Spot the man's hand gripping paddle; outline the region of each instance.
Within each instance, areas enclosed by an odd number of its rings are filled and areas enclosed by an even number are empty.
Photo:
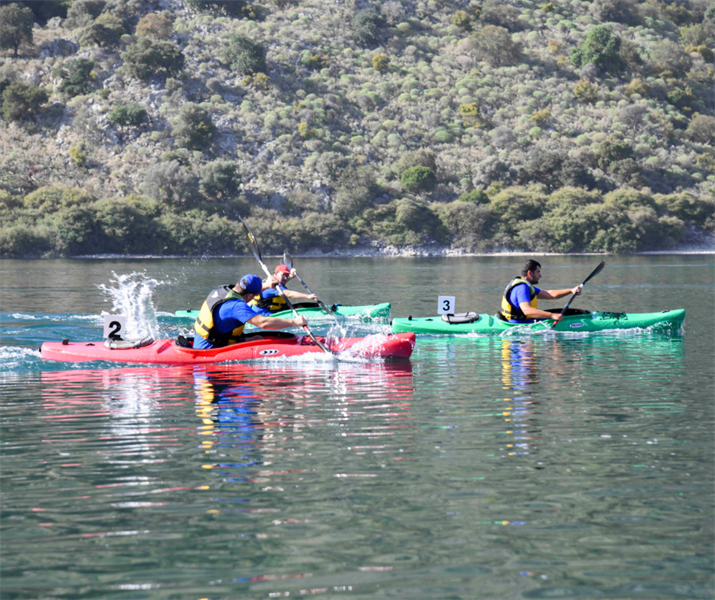
[[[247,234],[252,252],[268,278],[273,277],[265,264],[262,260],[260,249],[256,240],[246,222],[239,216],[239,218]],[[333,355],[331,351],[315,337],[307,323],[304,327],[307,333],[316,344],[319,347],[326,353]],[[296,317],[299,316],[296,310],[288,298],[279,287],[277,289],[284,299],[289,308],[292,310]]]
[[[601,272],[605,266],[605,258],[591,273],[580,285],[581,288],[591,279]],[[577,295],[573,293],[571,297],[564,308],[562,309],[561,313],[562,317],[566,312],[571,303],[576,296]],[[550,329],[554,329],[559,321],[555,321]]]

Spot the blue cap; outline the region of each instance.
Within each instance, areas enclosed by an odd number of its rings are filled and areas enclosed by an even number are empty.
[[[261,293],[262,289],[262,282],[261,278],[254,274],[250,274],[245,276],[240,280],[240,284],[243,289],[248,292],[253,294],[257,294]]]

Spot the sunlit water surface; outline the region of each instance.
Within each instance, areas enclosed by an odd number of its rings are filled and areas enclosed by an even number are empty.
[[[36,348],[45,340],[98,340],[102,334],[102,311],[127,313],[135,333],[173,336],[191,327],[169,316],[177,309],[196,308],[211,288],[258,269],[250,259],[172,260],[0,261],[2,338],[0,346],[2,490],[2,598],[271,598],[275,597],[486,598],[712,598],[714,566],[713,455],[715,256],[607,257],[608,268],[590,283],[573,306],[612,311],[649,312],[685,307],[688,315],[682,331],[557,335],[421,337],[411,362],[347,364],[324,357],[191,368],[49,363],[41,360]],[[393,301],[393,316],[436,314],[438,295],[455,295],[459,311],[495,312],[502,289],[520,267],[520,257],[441,259],[296,259],[302,277],[327,303],[360,304]],[[595,257],[545,257],[543,288],[573,287],[601,260]],[[385,332],[388,324],[342,323],[350,336]],[[315,327],[322,334],[335,330],[329,320]]]

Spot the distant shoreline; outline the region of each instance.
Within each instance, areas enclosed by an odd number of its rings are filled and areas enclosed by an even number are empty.
[[[311,251],[304,253],[295,253],[294,257],[315,258],[399,258],[424,257],[456,258],[467,257],[533,256],[615,256],[619,253],[567,253],[547,252],[507,251],[476,253],[464,252],[447,248],[424,249],[384,247],[380,249],[366,248],[347,250],[338,250],[327,253],[316,251]],[[23,257],[5,258],[0,258],[0,260],[54,260],[61,259],[84,260],[98,260],[121,259],[131,260],[146,259],[211,259],[252,258],[252,254],[206,255],[159,255],[143,254],[139,255],[129,254],[98,254],[96,255],[82,255],[62,257],[32,258]],[[715,254],[715,245],[711,246],[684,246],[677,249],[644,251],[620,254],[637,256],[650,255],[700,255]],[[281,258],[283,254],[263,254],[267,258]]]

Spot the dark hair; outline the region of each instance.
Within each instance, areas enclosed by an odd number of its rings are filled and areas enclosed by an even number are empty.
[[[534,272],[536,268],[541,266],[538,261],[531,259],[525,260],[521,273],[521,277],[526,277],[529,271]]]

